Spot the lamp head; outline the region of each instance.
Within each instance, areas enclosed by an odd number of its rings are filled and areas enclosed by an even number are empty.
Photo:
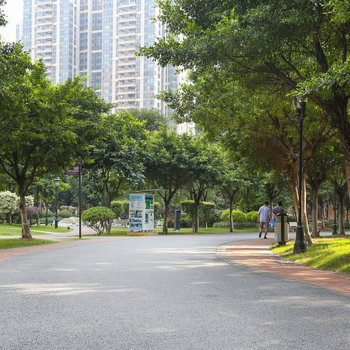
[[[296,109],[297,113],[300,117],[303,117],[305,113],[306,105],[305,99],[304,98],[299,96],[295,96],[293,99],[293,103]]]
[[[59,179],[58,177],[54,179],[56,189],[57,187],[58,189],[60,182],[60,177]]]

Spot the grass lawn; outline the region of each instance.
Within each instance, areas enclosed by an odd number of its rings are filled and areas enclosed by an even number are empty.
[[[350,236],[336,236],[334,237],[329,237],[314,239],[314,244],[310,246],[307,246],[307,252],[303,254],[293,254],[294,241],[289,242],[285,247],[273,247],[273,251],[277,254],[288,260],[294,261],[312,267],[324,270],[340,272],[350,274]]]
[[[17,224],[10,225],[2,224],[0,226],[0,236],[16,236],[21,235],[21,225]],[[59,226],[56,230],[53,226],[40,226],[35,225],[31,226],[31,231],[32,235],[38,234],[42,234],[46,232],[59,232],[61,232],[59,233],[71,231],[66,228],[60,227]]]
[[[112,227],[111,233],[107,235],[107,234],[104,233],[102,236],[127,236],[128,228],[126,227],[121,227],[115,228],[117,227]]]
[[[225,233],[229,233],[229,228],[220,228],[210,227],[206,228],[202,226],[199,230],[198,234],[211,234],[218,233],[220,234]],[[196,234],[192,232],[192,228],[181,228],[179,232],[174,231],[173,227],[168,229],[168,234]],[[233,234],[238,233],[249,233],[256,232],[256,230],[253,226],[252,228],[236,229],[235,229]],[[162,228],[158,228],[157,227],[156,232],[160,233],[162,232]]]
[[[47,244],[51,243],[55,243],[55,242],[47,240],[39,239],[32,239],[28,240],[19,238],[9,238],[7,239],[1,239],[0,242],[0,249],[5,249],[21,247],[25,247],[39,245]]]
[[[208,234],[221,233],[219,234],[225,233],[229,233],[229,228],[215,228],[211,227],[209,228],[200,228],[200,230],[198,234]],[[104,234],[101,236],[127,236],[128,231],[128,227],[117,227],[119,228],[112,227],[112,230],[110,235]],[[181,228],[179,232],[175,232],[173,228],[169,228],[168,230],[168,234],[170,235],[193,234],[192,229],[193,228]],[[253,233],[257,232],[258,229],[254,227],[251,228],[238,229],[237,228],[233,234],[246,233]],[[161,234],[163,228],[159,227],[155,229],[155,233]]]

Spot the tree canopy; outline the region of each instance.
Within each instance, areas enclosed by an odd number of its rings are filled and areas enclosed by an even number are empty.
[[[145,142],[147,135],[144,129],[145,122],[141,122],[127,111],[122,111],[115,114],[104,115],[97,127],[99,136],[89,147],[89,162],[86,167],[91,193],[96,197],[100,197],[106,206],[110,207],[111,202],[116,198],[123,185],[138,185],[144,181],[143,166],[143,158]]]
[[[349,63],[350,26],[348,2],[329,0],[312,1],[296,0],[272,1],[268,0],[243,2],[236,0],[229,1],[189,0],[160,0],[161,13],[159,17],[167,26],[170,33],[166,38],[159,39],[152,47],[144,48],[140,52],[149,57],[153,57],[162,65],[171,64],[191,71],[191,79],[201,91],[210,89],[215,74],[221,77],[220,81],[221,86],[238,84],[252,95],[256,90],[271,93],[279,91],[286,96],[297,95],[306,97],[323,111],[329,120],[330,124],[337,129],[347,163],[347,177],[350,182],[350,125],[348,115],[348,103],[350,94]],[[197,103],[196,92],[189,85],[183,96],[189,105]],[[231,114],[235,115],[237,103],[233,102],[224,104],[224,109],[231,108]]]
[[[30,234],[26,216],[24,199],[28,189],[36,178],[49,173],[56,174],[71,166],[78,160],[86,157],[89,144],[97,135],[95,125],[103,113],[108,111],[109,106],[97,97],[93,90],[84,87],[82,82],[77,78],[58,85],[52,85],[46,76],[44,66],[40,61],[31,64],[29,54],[23,52],[21,44],[17,43],[12,45],[0,44],[0,63],[5,69],[0,69],[2,77],[0,85],[0,124],[2,130],[0,148],[0,166],[5,174],[16,183],[19,196],[23,227],[23,236],[29,238]]]

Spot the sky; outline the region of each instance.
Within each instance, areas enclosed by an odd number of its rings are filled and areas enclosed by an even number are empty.
[[[7,27],[0,27],[0,34],[2,38],[6,41],[15,41],[16,39],[16,24],[21,24],[22,14],[23,0],[6,0],[7,4],[2,8],[3,12],[5,12],[6,18],[8,22],[6,26]]]

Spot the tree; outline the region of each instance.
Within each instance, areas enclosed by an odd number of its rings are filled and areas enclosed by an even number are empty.
[[[23,238],[31,238],[25,201],[26,194],[35,179],[49,173],[58,173],[71,166],[79,159],[85,159],[88,145],[96,138],[96,130],[95,126],[102,113],[108,111],[109,106],[97,97],[93,90],[84,87],[79,79],[69,80],[59,85],[52,85],[46,77],[44,66],[40,61],[32,64],[28,53],[23,53],[21,45],[17,43],[11,46],[0,44],[0,75],[5,78],[0,83],[0,126],[2,130],[0,148],[0,166],[5,174],[15,182],[19,196]]]
[[[111,203],[117,196],[123,185],[127,184],[136,185],[142,183],[144,179],[143,170],[143,161],[144,146],[147,136],[144,127],[144,122],[141,122],[127,111],[122,111],[116,114],[105,115],[98,126],[99,136],[97,140],[90,147],[90,164],[87,165],[89,182],[94,192],[95,197],[101,197],[103,203],[106,207],[110,207]]]
[[[160,112],[156,110],[146,110],[148,109],[134,110],[129,110],[131,114],[141,121],[146,121],[145,128],[151,132],[153,132],[157,130],[162,126],[166,125],[167,119],[163,116],[162,116]]]
[[[0,0],[0,26],[4,26],[7,22],[5,18],[5,16],[3,12],[1,7],[5,5],[6,1],[7,0]]]
[[[329,178],[331,174],[331,170],[335,167],[339,170],[339,166],[342,162],[337,151],[339,144],[338,140],[334,138],[330,137],[328,144],[324,145],[325,146],[319,148],[317,152],[312,157],[306,169],[307,181],[311,188],[312,206],[311,210],[312,212],[312,237],[319,237],[318,220],[318,203],[319,191],[322,184]]]
[[[204,200],[206,191],[210,188],[218,184],[219,182],[224,160],[222,155],[223,153],[217,145],[205,142],[203,138],[197,137],[192,139],[191,155],[189,164],[191,173],[191,176],[187,187],[190,197],[194,201],[193,216],[193,232],[197,233],[199,230],[199,213],[200,203]]]
[[[170,205],[173,198],[178,191],[188,183],[192,175],[190,165],[191,160],[192,140],[190,136],[186,135],[181,136],[169,131],[165,128],[162,128],[151,136],[148,146],[147,153],[145,157],[145,171],[146,177],[153,189],[157,190],[159,196],[162,200],[164,204],[163,234],[168,234],[168,222],[170,211]]]
[[[108,228],[112,219],[115,218],[115,213],[110,209],[106,207],[100,206],[96,207],[90,208],[83,212],[82,216],[82,220],[86,223],[88,227],[90,227],[96,231],[99,235],[104,233],[106,230],[108,233]]]
[[[264,190],[270,202],[274,201],[278,193],[289,183],[295,207],[295,211],[298,212],[299,201],[298,194],[298,149],[297,138],[298,130],[297,121],[289,99],[285,97],[286,91],[266,91],[266,86],[250,88],[239,85],[230,76],[219,70],[220,66],[199,73],[195,71],[193,75],[195,79],[193,83],[174,94],[169,93],[164,94],[178,114],[184,117],[190,115],[209,134],[210,138],[221,142],[233,154],[237,153],[236,159],[240,160],[245,159],[246,163],[250,164],[250,173],[259,174],[267,174],[273,170],[274,178],[263,179]],[[327,116],[318,109],[309,106],[304,124],[304,139],[305,149],[303,162],[304,173],[308,164],[314,155],[329,138],[332,132],[327,120]],[[309,238],[305,202],[306,194],[304,190],[302,199],[304,203],[303,218],[306,236]],[[311,242],[311,238],[307,239]]]
[[[333,183],[334,187],[335,195],[336,195],[339,206],[338,205],[339,221],[339,234],[344,235],[345,235],[345,229],[344,225],[345,219],[345,197],[348,189],[347,188],[347,181],[339,182],[335,180]]]
[[[334,157],[330,171],[329,181],[331,185],[333,192],[330,196],[334,211],[334,217],[338,212],[339,216],[339,220],[338,224],[339,230],[339,234],[345,235],[344,220],[345,222],[345,197],[348,189],[347,186],[347,182],[345,177],[344,162],[339,160]]]
[[[215,203],[209,202],[201,202],[200,205],[201,210],[203,213],[204,218],[205,222],[205,227],[208,228],[208,224],[211,219],[212,216],[213,218],[213,213],[215,209],[216,206]]]
[[[12,216],[16,211],[18,208],[18,197],[16,194],[9,191],[3,191],[5,192],[0,192],[0,217],[6,219],[7,223],[12,224]]]
[[[348,48],[350,43],[350,19],[347,2],[336,0],[324,0],[305,2],[294,0],[275,2],[269,0],[244,2],[236,0],[228,2],[201,0],[164,0],[159,2],[161,8],[160,19],[166,24],[170,34],[149,48],[142,48],[141,53],[154,58],[162,65],[170,64],[195,71],[192,77],[201,79],[205,71],[217,69],[222,75],[233,77],[246,87],[254,88],[258,86],[264,86],[266,90],[280,90],[287,94],[297,94],[308,97],[309,101],[318,106],[329,119],[330,124],[338,131],[346,161],[347,180],[350,184],[350,122],[348,105],[350,94],[350,77]]]
[[[123,201],[112,201],[111,204],[111,208],[115,214],[117,218],[120,217],[124,218],[128,218],[129,214],[129,202],[125,200]]]
[[[234,225],[232,213],[235,199],[237,194],[239,190],[246,186],[248,181],[244,179],[242,168],[234,165],[230,165],[226,163],[223,169],[219,186],[221,190],[222,194],[228,203],[229,207],[229,216],[230,232],[234,232]]]

